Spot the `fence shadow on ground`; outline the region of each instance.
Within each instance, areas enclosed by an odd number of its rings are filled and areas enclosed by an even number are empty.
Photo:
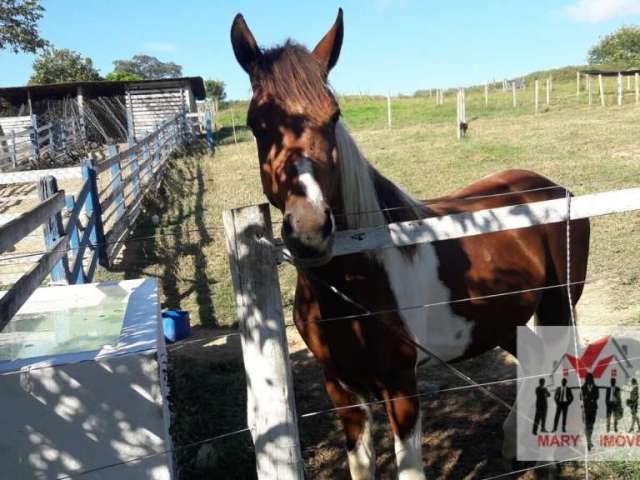
[[[162,296],[162,308],[183,309],[197,308],[201,325],[216,325],[215,311],[212,296],[212,285],[216,282],[207,273],[207,256],[204,247],[213,242],[205,221],[204,197],[206,188],[202,165],[207,149],[201,142],[197,142],[182,156],[171,160],[162,183],[156,193],[145,198],[142,212],[129,239],[125,244],[121,258],[110,271],[123,273],[126,279],[152,276],[159,279]],[[195,302],[185,306],[185,299],[195,295]],[[160,222],[154,224],[155,215]]]

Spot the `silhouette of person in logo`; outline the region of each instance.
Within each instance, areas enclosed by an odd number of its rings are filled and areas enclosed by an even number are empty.
[[[636,424],[640,431],[640,421],[638,418],[638,403],[639,397],[637,380],[633,377],[631,381],[632,388],[630,394],[630,396],[627,400],[627,405],[630,409],[632,420],[631,429],[630,427],[629,433],[633,432]]]
[[[585,421],[585,426],[588,448],[590,451],[593,447],[592,438],[593,428],[595,421],[597,412],[599,395],[598,386],[595,384],[592,373],[587,373],[585,382],[581,388],[582,399],[584,407]]]
[[[612,378],[610,382],[611,387],[607,387],[605,401],[606,409],[607,433],[610,432],[611,421],[611,417],[613,417],[613,424],[614,432],[617,432],[618,421],[622,418],[623,411],[622,406],[621,393],[621,389],[616,386],[616,379]]]
[[[554,398],[556,405],[554,424],[552,432],[556,432],[561,414],[562,416],[562,432],[566,432],[566,421],[568,409],[574,398],[570,389],[567,385],[567,379],[563,378],[560,386],[556,388]]]
[[[538,427],[541,426],[540,431],[546,433],[547,431],[545,425],[548,406],[547,398],[551,396],[545,385],[545,380],[541,378],[539,381],[539,385],[535,391],[536,396],[535,415],[533,427],[533,435],[537,435]]]

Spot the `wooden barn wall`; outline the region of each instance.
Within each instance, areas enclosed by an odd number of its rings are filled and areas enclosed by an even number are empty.
[[[192,111],[189,88],[180,88],[144,89],[132,89],[127,92],[126,99],[126,106],[128,111],[132,113],[134,128],[134,134],[137,138],[141,138],[144,132],[150,132],[154,130],[156,126],[173,117],[178,113],[184,110],[188,112]]]

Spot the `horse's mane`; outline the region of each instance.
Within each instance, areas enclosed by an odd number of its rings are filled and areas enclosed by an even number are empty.
[[[425,216],[424,206],[418,201],[412,198],[399,187],[378,172],[366,159],[351,136],[342,123],[338,122],[336,129],[336,138],[339,157],[341,190],[342,200],[347,228],[354,229],[377,226],[396,221],[412,220]]]
[[[335,100],[330,88],[327,83],[327,73],[325,67],[309,52],[307,48],[291,40],[287,40],[283,45],[261,51],[260,58],[253,73],[254,87],[258,89],[265,94],[273,97],[280,103],[286,106],[287,111],[303,113],[308,117],[321,119],[327,116],[322,114],[335,107]]]

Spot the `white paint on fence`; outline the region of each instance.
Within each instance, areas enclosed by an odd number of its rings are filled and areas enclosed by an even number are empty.
[[[456,122],[457,138],[460,139],[466,134],[467,123],[466,122],[465,96],[465,92],[463,88],[459,88],[457,96],[457,113]]]
[[[37,182],[42,178],[48,176],[54,176],[57,180],[68,179],[82,179],[82,174],[81,167],[68,167],[66,168],[47,169],[15,172],[6,172],[0,173],[0,185],[8,184],[27,183]]]
[[[623,85],[622,74],[618,72],[617,83],[617,102],[618,106],[622,106],[623,104]]]
[[[550,77],[546,79],[546,105],[548,106],[550,105],[551,87],[551,77]]]
[[[375,249],[403,246],[476,235],[549,223],[565,221],[567,214],[567,199],[558,199],[437,217],[432,217],[420,220],[395,223],[372,228],[337,232],[332,252],[333,257]],[[571,201],[571,219],[573,220],[640,209],[640,187],[624,190],[612,191],[573,197]]]
[[[223,219],[232,280],[234,287],[238,319],[240,323],[241,342],[247,379],[247,422],[254,442],[258,480],[304,480],[302,457],[300,447],[292,377],[283,314],[282,299],[279,283],[269,208],[268,204],[224,211]]]
[[[512,89],[512,102],[513,108],[516,108],[517,106],[516,87],[515,81],[513,81],[512,83],[511,81]]]
[[[601,105],[603,107],[605,107],[605,101],[604,90],[603,79],[602,74],[599,74],[598,77],[599,85],[599,89]]]

